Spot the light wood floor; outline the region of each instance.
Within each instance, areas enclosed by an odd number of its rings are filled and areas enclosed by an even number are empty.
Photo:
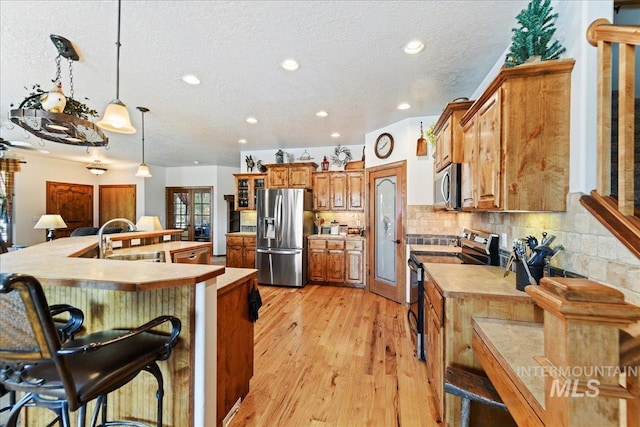
[[[431,394],[427,383],[426,364],[416,359],[406,318],[406,308],[374,294],[360,290],[342,287],[309,285],[301,289],[264,286],[260,287],[263,303],[255,331],[255,370],[250,392],[229,427],[254,426],[290,426],[294,427],[315,426],[406,426],[410,427],[434,426]]]

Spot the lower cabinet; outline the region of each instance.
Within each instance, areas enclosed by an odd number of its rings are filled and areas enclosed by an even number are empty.
[[[226,267],[249,268],[255,268],[255,261],[256,239],[255,235],[244,235],[237,233],[227,234],[226,259]]]
[[[308,258],[309,282],[313,284],[324,284],[343,285],[355,287],[364,287],[364,239],[358,238],[326,237],[311,236],[308,242]]]

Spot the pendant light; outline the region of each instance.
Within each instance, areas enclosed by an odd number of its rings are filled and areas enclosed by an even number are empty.
[[[147,178],[152,177],[149,168],[145,163],[144,156],[144,118],[144,114],[150,110],[144,107],[136,107],[142,114],[142,162],[139,166],[135,175],[135,176],[140,177]]]
[[[95,161],[86,166],[86,167],[92,174],[97,175],[101,175],[105,173],[108,170],[104,164],[99,160],[95,160]]]
[[[103,118],[96,124],[101,128],[105,130],[118,133],[131,134],[135,133],[136,129],[131,124],[129,113],[124,103],[119,98],[119,80],[120,45],[121,0],[118,0],[118,7],[117,41],[116,43],[117,51],[116,84],[116,99],[112,100],[107,106]]]

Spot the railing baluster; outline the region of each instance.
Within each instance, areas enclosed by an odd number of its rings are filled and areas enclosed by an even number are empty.
[[[611,195],[611,121],[612,99],[611,68],[612,61],[611,56],[611,43],[600,40],[597,45],[598,47],[598,73],[599,77],[598,82],[597,152],[597,192],[605,197]]]
[[[618,209],[624,215],[633,215],[634,211],[634,141],[635,91],[635,45],[619,43],[619,99],[618,156]]]

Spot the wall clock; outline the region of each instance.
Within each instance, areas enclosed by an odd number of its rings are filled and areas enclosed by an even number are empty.
[[[394,141],[392,135],[388,133],[381,133],[378,137],[375,143],[374,149],[375,153],[378,158],[383,159],[389,157],[393,150],[394,146]]]

